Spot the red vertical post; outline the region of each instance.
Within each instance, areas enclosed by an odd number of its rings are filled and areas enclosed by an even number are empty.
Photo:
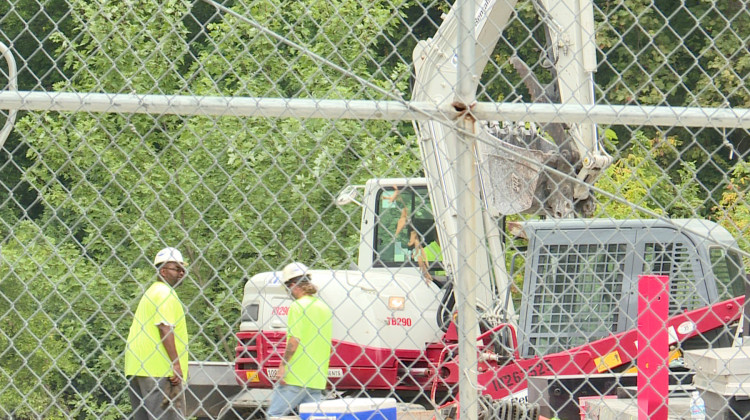
[[[638,333],[637,384],[637,393],[639,420],[653,419],[658,420],[666,420],[668,416],[668,387],[669,375],[667,362],[669,349],[667,322],[669,303],[669,276],[641,275],[638,281],[638,312],[637,329]]]

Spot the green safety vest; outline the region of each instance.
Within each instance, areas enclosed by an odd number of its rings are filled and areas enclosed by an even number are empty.
[[[288,337],[293,337],[299,340],[299,344],[286,369],[284,379],[286,384],[315,389],[325,389],[327,382],[329,362],[331,352],[332,328],[332,310],[317,297],[308,295],[295,300],[290,306],[287,321],[288,328],[287,333]]]
[[[174,329],[175,345],[178,354],[183,375],[187,378],[188,370],[188,336],[183,306],[174,289],[165,282],[158,281],[151,285],[139,302],[128,336],[125,355],[125,376],[166,377],[173,376],[172,363],[161,341],[158,324],[172,325]]]
[[[440,246],[436,241],[433,241],[424,248],[425,255],[427,261],[442,261],[442,254]]]

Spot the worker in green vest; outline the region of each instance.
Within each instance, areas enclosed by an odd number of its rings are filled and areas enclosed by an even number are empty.
[[[437,262],[442,261],[442,255],[441,248],[439,244],[435,239],[428,244],[424,248],[426,262]]]
[[[180,251],[170,246],[158,252],[154,260],[154,265],[157,272],[157,279],[147,290],[141,299],[135,312],[128,336],[125,354],[125,374],[128,379],[128,389],[133,411],[130,418],[137,420],[164,419],[185,419],[185,408],[184,383],[188,373],[188,336],[184,308],[175,291],[175,287],[181,283],[186,273],[185,263]]]
[[[294,299],[290,306],[287,321],[287,342],[281,365],[277,374],[278,382],[273,392],[267,414],[269,418],[285,416],[295,410],[301,403],[322,401],[322,391],[326,388],[332,343],[332,310],[316,296],[317,288],[312,283],[307,267],[303,263],[295,262],[286,266],[282,272],[282,282]]]
[[[429,238],[432,239],[425,245],[422,244],[428,240],[415,230],[410,231],[410,238],[408,245],[412,250],[413,256],[413,260],[417,262],[425,278],[428,282],[433,280],[433,274],[439,276],[445,275],[445,271],[442,268],[442,252],[435,232],[430,232]]]

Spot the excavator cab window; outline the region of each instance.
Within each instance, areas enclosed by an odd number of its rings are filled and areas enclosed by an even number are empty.
[[[744,295],[745,291],[744,287],[744,272],[740,256],[736,252],[727,250],[721,247],[709,247],[709,254],[713,272],[719,282],[717,285],[720,300],[724,300]]]
[[[378,194],[376,213],[375,246],[373,258],[373,265],[377,267],[388,267],[417,266],[418,254],[425,258],[431,273],[443,271],[441,255],[432,208],[426,187],[388,187],[382,189]]]
[[[643,274],[670,276],[670,293],[669,312],[670,316],[678,314],[686,310],[691,310],[708,305],[707,292],[697,293],[697,287],[705,288],[699,280],[697,271],[690,251],[684,242],[679,241],[666,243],[650,242],[645,244]]]

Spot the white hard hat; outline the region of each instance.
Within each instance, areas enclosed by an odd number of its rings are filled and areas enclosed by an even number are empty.
[[[306,275],[308,271],[308,267],[303,264],[299,262],[294,262],[287,265],[283,268],[282,275],[282,283],[286,283],[298,277]]]
[[[167,247],[159,251],[156,255],[154,259],[154,265],[158,267],[162,264],[168,262],[177,262],[184,266],[184,260],[182,255],[180,251],[175,248],[171,247]]]

